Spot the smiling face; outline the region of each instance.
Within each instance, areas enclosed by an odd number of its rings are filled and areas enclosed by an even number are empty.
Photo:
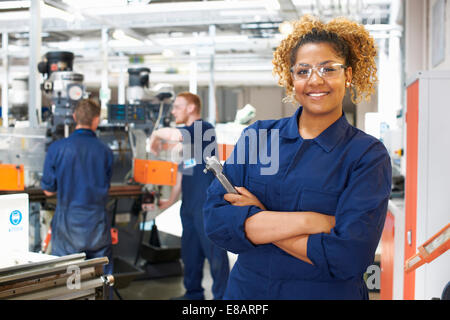
[[[351,67],[341,70],[334,78],[322,78],[316,70],[313,70],[309,79],[293,80],[296,100],[303,106],[303,112],[318,116],[331,114],[339,116],[342,114],[342,104],[345,94],[346,82],[351,82],[351,76],[352,72]],[[320,43],[306,43],[297,49],[295,65],[299,64],[317,67],[331,65],[336,63],[345,65],[345,59],[339,56],[329,43],[324,42]]]

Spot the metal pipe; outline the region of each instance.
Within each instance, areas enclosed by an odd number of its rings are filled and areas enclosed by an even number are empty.
[[[3,65],[4,73],[2,79],[2,119],[3,127],[8,127],[8,118],[9,102],[8,98],[9,72],[8,49],[8,38],[9,36],[7,32],[2,33],[2,43],[3,61]]]
[[[37,127],[41,116],[41,107],[42,103],[41,98],[39,75],[37,67],[41,53],[41,31],[42,27],[41,20],[41,14],[40,1],[30,1],[30,14],[31,18],[29,36],[30,49],[29,58],[29,106],[28,111],[30,127]]]
[[[211,39],[211,44],[210,63],[210,72],[209,91],[208,116],[208,120],[211,124],[215,125],[216,119],[216,109],[215,92],[214,73],[215,51],[215,39],[216,29],[215,25],[209,25],[209,35]]]
[[[190,66],[190,71],[189,88],[189,92],[194,93],[192,94],[197,94],[197,82],[198,68],[196,57],[196,49],[191,47],[190,52],[190,59],[191,57]]]
[[[118,104],[125,104],[126,100],[125,93],[125,75],[126,69],[122,62],[120,65],[119,77],[118,82]],[[119,56],[123,59],[123,53],[119,53]]]
[[[108,33],[108,29],[104,27],[101,34],[102,36],[102,59],[103,65],[102,69],[101,88],[100,92],[101,108],[101,119],[105,119],[107,116],[107,104],[110,98],[110,91],[108,87],[108,37],[109,39]]]

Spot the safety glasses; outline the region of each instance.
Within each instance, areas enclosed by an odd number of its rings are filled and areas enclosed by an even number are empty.
[[[344,65],[339,63],[334,63],[332,64],[323,65],[317,66],[311,66],[303,64],[298,64],[294,66],[290,69],[293,79],[297,81],[308,80],[312,74],[313,70],[317,71],[319,76],[324,79],[332,79],[337,77],[341,74],[342,70],[348,67]]]

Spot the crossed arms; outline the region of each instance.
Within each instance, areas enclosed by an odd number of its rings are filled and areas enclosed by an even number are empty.
[[[246,206],[253,205],[259,207],[262,211],[252,216],[246,220],[244,226],[246,237],[254,244],[263,244],[272,243],[289,254],[299,259],[308,263],[313,264],[311,260],[307,257],[307,244],[309,235],[319,233],[329,233],[335,224],[335,217],[315,212],[287,212],[267,211],[263,204],[252,194],[248,190],[243,187],[236,187],[240,195],[225,194],[224,199],[233,205],[240,206]]]

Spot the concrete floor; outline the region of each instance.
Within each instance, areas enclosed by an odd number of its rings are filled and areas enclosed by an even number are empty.
[[[144,280],[138,280],[132,281],[128,287],[118,290],[123,300],[169,300],[174,297],[178,297],[184,294],[185,290],[183,284],[183,276],[174,276],[172,277],[168,277],[156,279]],[[213,298],[211,290],[212,280],[209,270],[209,265],[206,261],[204,271],[204,275],[202,283],[204,289],[205,299],[210,300]],[[113,295],[115,300],[119,299],[117,295]]]
[[[121,297],[125,300],[169,300],[170,298],[182,296],[185,292],[183,281],[183,275],[145,280],[134,280],[126,287],[118,290]],[[152,217],[148,217],[147,222],[141,227],[148,232],[153,224],[153,218],[159,230],[159,236],[162,242],[169,247],[173,247],[180,246],[179,239],[181,238],[182,230],[181,220],[179,216],[181,201],[177,201],[174,205],[165,210],[163,214],[157,214],[156,218]],[[205,299],[209,300],[213,298],[211,290],[212,282],[212,278],[209,269],[209,265],[207,260],[205,260],[203,281],[202,283],[204,290]],[[130,248],[135,248],[137,245],[135,237],[136,229],[129,229],[128,232],[124,231],[121,236],[124,242],[130,244]],[[122,248],[117,248],[118,256],[133,264],[135,255],[126,246]],[[229,252],[230,269],[236,260],[237,256]],[[145,234],[143,242],[148,243],[148,234]],[[132,220],[125,229],[134,224]],[[115,294],[114,299],[119,299]],[[178,236],[178,240],[174,238]],[[143,261],[138,262],[143,264]]]
[[[118,290],[120,295],[123,300],[169,300],[174,297],[178,297],[184,294],[185,290],[183,284],[183,276],[176,276],[174,277],[169,277],[147,280],[136,280],[131,282],[129,286]],[[212,280],[209,270],[209,265],[206,260],[204,270],[204,275],[202,283],[206,300],[212,300],[213,298],[211,290]],[[369,300],[380,300],[380,294],[376,292],[369,292]],[[229,256],[231,265],[235,263],[236,256],[231,254]],[[118,296],[114,293],[114,299],[119,300]]]

